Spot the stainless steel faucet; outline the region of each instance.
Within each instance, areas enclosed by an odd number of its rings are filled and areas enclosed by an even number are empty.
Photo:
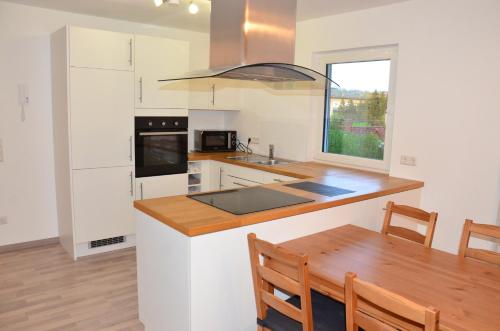
[[[274,146],[275,145],[271,144],[269,146],[269,159],[274,159]]]

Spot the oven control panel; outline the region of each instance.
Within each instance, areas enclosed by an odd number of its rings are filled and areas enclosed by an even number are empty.
[[[135,130],[147,130],[168,129],[188,129],[188,117],[135,117]]]

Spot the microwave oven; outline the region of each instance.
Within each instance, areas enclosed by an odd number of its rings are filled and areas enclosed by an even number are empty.
[[[201,152],[227,152],[236,151],[237,143],[237,131],[217,130],[194,130],[194,147],[196,151]]]

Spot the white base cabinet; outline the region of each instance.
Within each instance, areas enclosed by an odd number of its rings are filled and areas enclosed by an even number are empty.
[[[116,237],[135,233],[135,224],[133,214],[134,189],[133,182],[134,176],[133,167],[114,167],[112,168],[106,168],[79,170],[73,170],[73,200],[74,208],[75,240],[77,244],[96,240]]]
[[[229,164],[223,162],[211,161],[202,161],[204,171],[202,174],[202,192],[209,191],[235,189],[256,186],[266,184],[292,181],[297,180],[297,178],[254,169],[246,167]]]
[[[138,178],[136,180],[135,200],[139,200],[156,198],[168,196],[185,195],[188,193],[188,174],[175,174],[171,175],[148,177]]]

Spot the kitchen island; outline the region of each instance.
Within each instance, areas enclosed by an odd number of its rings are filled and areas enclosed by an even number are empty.
[[[168,197],[135,202],[137,225],[137,257],[139,297],[139,317],[148,330],[213,331],[256,330],[256,315],[246,237],[252,231],[265,240],[273,242],[282,242],[348,224],[353,224],[374,230],[379,230],[383,217],[383,208],[388,200],[418,206],[423,182],[390,177],[386,175],[311,162],[296,163],[273,166],[253,165],[243,162],[227,159],[221,154],[193,155],[192,159],[210,159],[298,178],[296,182],[308,181],[343,188],[354,192],[331,197],[304,191],[279,183],[263,185],[269,189],[290,194],[315,201],[242,215],[235,215],[184,196]]]

